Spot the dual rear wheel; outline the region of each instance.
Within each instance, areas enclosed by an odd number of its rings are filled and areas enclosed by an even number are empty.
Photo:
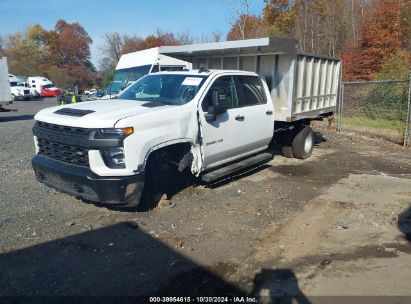
[[[310,126],[304,126],[301,128],[297,128],[297,130],[291,132],[291,136],[290,134],[285,135],[281,143],[281,148],[283,156],[290,158],[306,159],[310,157],[312,153],[314,146],[314,132]]]

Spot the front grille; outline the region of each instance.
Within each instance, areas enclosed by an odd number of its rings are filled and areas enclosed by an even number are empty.
[[[38,145],[39,149],[39,154],[44,155],[56,160],[64,162],[70,164],[82,166],[89,166],[88,152],[87,148],[80,147],[68,145],[47,140],[41,138],[37,138]]]
[[[37,124],[39,127],[55,131],[60,132],[67,134],[87,135],[90,134],[90,129],[86,128],[82,128],[65,126],[57,125],[38,121]]]

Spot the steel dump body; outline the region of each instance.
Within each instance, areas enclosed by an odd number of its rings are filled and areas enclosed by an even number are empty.
[[[288,122],[303,119],[312,119],[335,112],[337,100],[338,86],[340,78],[340,60],[333,58],[319,56],[311,54],[302,54],[297,52],[298,42],[293,39],[270,38],[253,39],[178,46],[159,47],[159,53],[166,54],[192,63],[194,68],[198,68],[253,71],[257,73],[265,79],[270,90],[275,111],[274,120]]]

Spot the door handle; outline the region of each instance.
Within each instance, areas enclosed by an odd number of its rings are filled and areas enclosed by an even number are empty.
[[[272,115],[273,113],[273,111],[269,110],[267,110],[266,113],[268,115]]]
[[[244,121],[244,116],[240,115],[238,115],[234,118],[239,121]]]

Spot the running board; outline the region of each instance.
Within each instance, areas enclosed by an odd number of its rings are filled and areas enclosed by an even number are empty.
[[[202,181],[208,183],[228,175],[245,168],[261,163],[267,162],[273,159],[273,154],[269,153],[263,153],[243,160],[239,162],[234,163],[215,170],[202,175]]]

